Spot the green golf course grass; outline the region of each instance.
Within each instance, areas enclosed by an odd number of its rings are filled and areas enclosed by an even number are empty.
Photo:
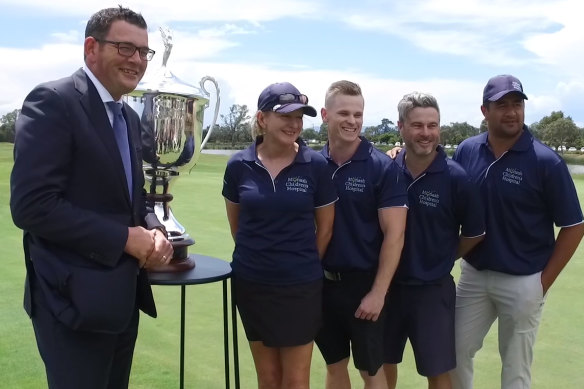
[[[22,308],[24,269],[21,232],[13,225],[9,208],[9,177],[12,166],[12,145],[0,142],[0,260],[0,388],[34,389],[46,387],[44,368],[36,347],[31,322]],[[575,389],[584,387],[584,379],[581,371],[584,364],[584,253],[581,247],[549,292],[536,344],[532,388],[537,389]],[[189,252],[217,257],[229,261],[233,248],[221,193],[223,173],[228,157],[203,154],[189,176],[185,175],[175,182],[171,189],[174,199],[171,204],[175,215],[197,242]],[[224,388],[222,294],[221,283],[187,286],[186,309],[185,387],[200,389]],[[178,388],[180,287],[154,286],[154,292],[158,310],[157,320],[142,314],[130,383],[130,388]],[[496,343],[496,323],[475,360],[475,389],[493,389],[499,387],[500,364]],[[257,388],[254,366],[241,324],[238,329],[241,388]],[[398,389],[426,388],[426,380],[417,374],[409,345],[404,360],[399,369]],[[324,388],[325,365],[316,346],[312,355],[311,388]],[[584,199],[584,176],[573,176],[581,199]],[[350,369],[354,387],[362,387],[361,381],[355,370]],[[452,273],[457,277],[459,272],[457,263]]]

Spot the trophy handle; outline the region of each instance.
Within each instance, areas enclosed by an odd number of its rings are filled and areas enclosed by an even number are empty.
[[[206,81],[210,81],[214,84],[216,93],[216,98],[215,109],[213,118],[212,123],[204,139],[201,144],[201,150],[203,149],[207,142],[216,124],[220,105],[220,90],[218,84],[214,78],[209,76],[204,76],[200,82],[200,86],[203,92],[208,96],[210,96],[210,94],[206,89],[204,85]],[[207,102],[207,107],[209,105]]]

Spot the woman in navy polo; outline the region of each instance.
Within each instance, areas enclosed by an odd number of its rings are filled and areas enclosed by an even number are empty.
[[[324,157],[309,148],[298,138],[303,126],[303,115],[316,116],[315,108],[307,105],[308,98],[289,83],[277,83],[267,87],[258,98],[258,110],[252,124],[252,134],[256,140],[251,146],[233,156],[227,164],[224,178],[223,195],[226,200],[227,215],[235,245],[232,264],[236,301],[256,367],[259,388],[308,388],[313,341],[321,321],[322,271],[320,261],[331,237],[334,214],[334,203],[337,197]]]

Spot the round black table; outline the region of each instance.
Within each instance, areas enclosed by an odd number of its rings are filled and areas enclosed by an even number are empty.
[[[187,271],[179,272],[149,272],[149,278],[152,285],[177,285],[181,286],[181,317],[180,340],[180,377],[179,384],[181,389],[184,389],[184,351],[185,329],[185,306],[186,286],[190,285],[205,284],[222,281],[223,285],[223,302],[224,336],[225,378],[226,388],[230,388],[229,344],[228,319],[227,280],[231,277],[231,268],[229,263],[220,259],[208,256],[194,254],[190,254],[189,258],[195,261],[195,267]],[[231,288],[232,294],[231,302],[234,360],[234,366],[235,388],[239,389],[239,373],[237,339],[237,318],[233,295],[233,288]]]

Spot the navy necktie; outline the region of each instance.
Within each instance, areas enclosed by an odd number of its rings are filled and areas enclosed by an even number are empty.
[[[107,103],[113,113],[113,128],[116,141],[122,159],[129,192],[130,200],[132,199],[132,170],[128,137],[127,125],[122,112],[122,105],[114,101],[107,102]]]

